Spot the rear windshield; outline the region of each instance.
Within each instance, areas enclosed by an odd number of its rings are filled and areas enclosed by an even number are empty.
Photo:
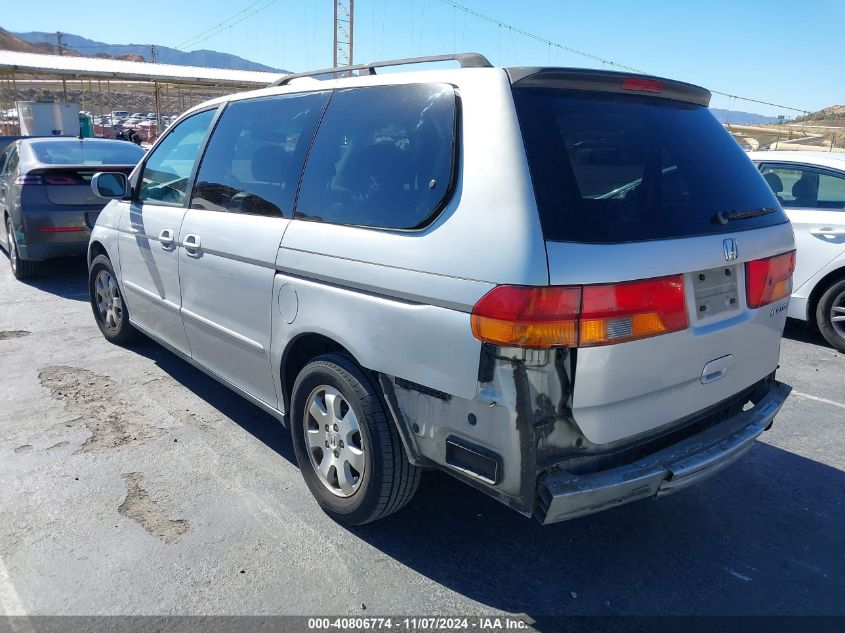
[[[143,156],[145,151],[136,144],[123,141],[84,142],[70,139],[66,141],[33,141],[29,144],[38,162],[49,164],[70,165],[135,165]]]
[[[544,234],[547,240],[602,243],[630,242],[731,232],[779,224],[788,221],[773,194],[749,158],[706,107],[658,98],[539,89],[515,89],[515,98]],[[773,212],[750,213],[724,223],[725,214],[772,208]]]

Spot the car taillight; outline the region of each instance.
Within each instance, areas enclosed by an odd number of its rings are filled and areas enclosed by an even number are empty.
[[[683,330],[689,326],[685,299],[683,275],[671,277],[584,287],[581,312],[579,346],[583,347],[616,343]]]
[[[49,185],[72,185],[83,184],[85,182],[71,176],[59,175],[48,175],[43,177],[44,184]]]
[[[531,348],[584,347],[618,343],[683,330],[689,326],[685,300],[683,275],[671,277],[638,281],[578,287],[536,287],[501,286],[492,290],[474,306],[471,316],[472,332],[480,340],[500,345]]]
[[[474,307],[471,316],[471,325],[474,336],[480,340],[500,345],[533,348],[569,347],[577,345],[577,322],[581,299],[581,289],[576,287],[538,287],[498,286],[482,297]]]
[[[745,266],[746,271],[746,296],[748,307],[753,308],[759,308],[789,296],[792,289],[792,277],[795,267],[795,250],[773,257],[747,262]]]
[[[40,185],[44,184],[43,178],[39,175],[35,175],[21,174],[15,180],[15,185]]]

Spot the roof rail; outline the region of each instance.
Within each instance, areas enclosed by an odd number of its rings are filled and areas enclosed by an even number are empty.
[[[354,71],[362,71],[366,70],[368,75],[376,75],[375,68],[415,64],[448,61],[458,61],[461,68],[488,68],[493,67],[487,58],[478,53],[457,53],[433,56],[409,58],[376,62],[371,63],[331,68],[286,75],[269,84],[269,87],[282,86],[287,84],[295,79],[329,74],[348,73]]]

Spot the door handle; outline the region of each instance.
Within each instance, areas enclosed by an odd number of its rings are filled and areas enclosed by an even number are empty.
[[[838,230],[831,227],[824,227],[816,229],[810,229],[809,233],[816,236],[833,237],[841,237],[845,236],[845,230]]]
[[[159,235],[159,240],[163,248],[168,248],[172,247],[174,243],[173,230],[169,229],[163,229]]]
[[[191,253],[197,253],[201,248],[201,240],[199,236],[195,234],[187,234],[184,239],[182,245],[185,249]]]

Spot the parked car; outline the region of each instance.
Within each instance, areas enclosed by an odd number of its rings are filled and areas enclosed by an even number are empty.
[[[96,171],[112,171],[127,175],[145,153],[140,147],[105,139],[51,138],[21,138],[10,144],[0,156],[0,214],[4,227],[0,240],[8,255],[14,276],[21,280],[35,275],[39,262],[56,257],[85,254],[92,228],[104,203],[90,188],[91,179]]]
[[[758,170],[708,110],[708,91],[672,80],[590,70],[491,67],[479,54],[458,55],[462,68],[376,75],[378,64],[362,67],[362,76],[325,80],[286,77],[274,88],[216,99],[190,110],[164,134],[129,178],[113,173],[96,175],[91,187],[113,200],[101,214],[91,238],[89,283],[94,318],[106,339],[125,345],[140,330],[273,415],[289,428],[304,480],[323,509],[338,521],[357,525],[386,516],[411,500],[424,468],[439,468],[544,524],[575,517],[645,497],[663,496],[710,476],[741,456],[772,422],[791,388],[775,380],[794,258],[793,229]]]
[[[828,343],[839,351],[845,354],[845,154],[817,152],[772,151],[750,153],[792,223],[798,248],[793,290],[787,315],[815,325]]]

